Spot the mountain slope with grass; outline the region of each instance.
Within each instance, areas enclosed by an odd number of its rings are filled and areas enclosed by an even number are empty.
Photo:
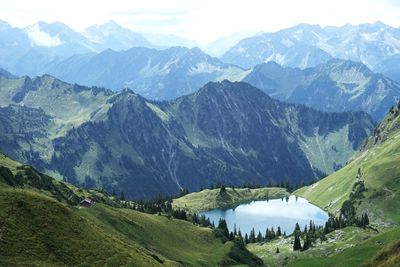
[[[354,184],[361,181],[364,185],[365,189],[361,192],[361,197],[356,203],[356,208],[359,213],[367,212],[371,221],[385,225],[396,225],[400,223],[400,219],[398,208],[400,200],[400,112],[400,104],[393,107],[385,118],[377,127],[372,134],[363,144],[360,150],[345,167],[316,183],[310,186],[302,188],[296,191],[295,194],[306,198],[315,204],[333,213],[337,214],[344,203],[355,189]]]
[[[236,257],[238,250],[232,242],[223,242],[214,236],[211,229],[198,227],[189,222],[156,215],[147,214],[128,209],[118,208],[119,203],[100,191],[96,192],[83,190],[63,182],[57,181],[36,171],[32,168],[21,164],[1,155],[0,164],[0,265],[10,266],[17,265],[65,266],[80,265],[134,266],[215,266],[221,264],[235,265],[241,263],[257,265],[254,256]],[[98,201],[94,206],[83,208],[75,205],[84,197],[89,197]],[[65,198],[68,192],[76,198]],[[251,255],[244,251],[244,255]]]
[[[124,190],[128,198],[145,197],[178,193],[180,189],[186,188],[192,191],[218,183],[230,185],[242,185],[246,183],[265,185],[272,183],[286,182],[299,186],[339,168],[351,157],[364,138],[368,136],[373,127],[373,122],[367,114],[361,112],[333,113],[320,112],[303,106],[284,103],[271,98],[261,91],[245,83],[224,81],[217,83],[209,83],[195,93],[167,102],[150,101],[129,90],[114,92],[105,89],[68,84],[48,75],[34,78],[25,77],[13,79],[0,77],[0,144],[4,153],[58,179],[89,188],[98,187],[110,192],[114,189],[118,191]]]

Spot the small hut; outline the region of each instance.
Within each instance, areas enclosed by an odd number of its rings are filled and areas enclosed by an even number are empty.
[[[87,198],[83,199],[80,203],[80,206],[86,207],[90,207],[94,205],[95,203],[94,201],[89,198]]]

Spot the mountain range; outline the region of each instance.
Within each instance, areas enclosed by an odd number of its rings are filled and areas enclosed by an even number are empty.
[[[1,147],[6,154],[60,179],[88,187],[103,187],[109,190],[113,188],[125,190],[128,197],[140,197],[161,194],[174,194],[182,188],[193,190],[220,182],[239,185],[248,182],[259,184],[285,182],[300,185],[343,166],[373,128],[373,123],[367,113],[325,113],[299,105],[287,104],[271,98],[261,91],[245,83],[224,81],[220,83],[209,83],[195,93],[166,102],[149,101],[129,90],[114,92],[103,89],[69,84],[47,75],[32,79],[28,77],[10,79],[0,77],[1,120],[0,133]]]
[[[332,59],[326,63],[322,63],[314,67],[302,70],[298,68],[285,68],[274,62],[265,63],[255,66],[252,70],[243,80],[262,90],[272,97],[285,101],[302,104],[321,110],[338,112],[343,111],[357,111],[361,110],[370,114],[376,122],[384,118],[389,108],[393,105],[397,103],[400,97],[400,84],[388,78],[381,74],[374,73],[364,64],[347,60]]]
[[[77,54],[98,53],[107,49],[111,49],[118,51],[129,49],[133,47],[137,47],[166,48],[172,45],[187,45],[191,42],[183,38],[172,35],[138,33],[123,27],[112,21],[99,25],[90,26],[81,33],[74,30],[61,22],[46,23],[41,21],[29,26],[22,28],[13,27],[8,23],[4,21],[0,21],[0,55],[1,67],[6,69],[18,75],[35,75],[48,65]],[[198,45],[192,42],[193,47]]]
[[[91,86],[101,86],[117,90],[128,87],[147,98],[158,100],[170,100],[193,92],[210,81],[221,81],[225,79],[233,81],[245,81],[262,90],[274,98],[289,102],[303,104],[319,110],[339,112],[346,111],[366,111],[377,121],[383,118],[389,108],[396,102],[400,95],[400,84],[383,75],[374,73],[364,64],[348,60],[332,59],[327,62],[303,70],[298,68],[282,67],[274,62],[260,64],[250,69],[244,69],[231,65],[225,64],[217,58],[211,57],[197,48],[174,47],[164,50],[159,50],[148,48],[133,48],[129,50],[118,52],[108,50],[98,54],[76,55],[57,64],[51,65],[43,72],[47,73],[66,81]]]
[[[275,61],[283,66],[303,68],[312,67],[324,62],[333,57],[336,58],[347,59],[360,62],[372,69],[384,60],[396,54],[400,54],[400,29],[389,26],[380,22],[355,25],[347,24],[340,27],[329,26],[323,27],[318,25],[302,24],[275,32],[261,34],[241,40],[240,42],[230,49],[221,57],[222,61],[240,66],[245,68],[249,68],[261,63],[271,61]]]
[[[167,100],[191,93],[210,81],[216,81],[228,78],[231,80],[240,80],[245,73],[242,69],[235,66],[224,64],[216,58],[210,56],[203,52],[198,48],[173,47],[163,50],[159,50],[141,47],[131,48],[131,49],[118,52],[111,50],[106,50],[98,54],[75,55],[59,63],[51,65],[42,72],[47,73],[66,81],[73,83],[77,83],[89,86],[101,86],[115,90],[120,90],[124,88],[131,88],[136,92],[148,98],[160,100]]]

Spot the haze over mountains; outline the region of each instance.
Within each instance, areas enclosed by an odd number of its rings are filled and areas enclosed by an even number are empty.
[[[55,76],[63,80],[73,83],[77,83],[89,86],[101,86],[115,90],[126,88],[131,88],[136,92],[148,98],[160,100],[167,100],[191,93],[210,81],[220,81],[224,79],[239,80],[247,73],[240,68],[235,66],[222,63],[219,59],[211,57],[203,52],[198,48],[173,47],[163,50],[159,50],[141,47],[135,47],[128,50],[118,52],[111,50],[107,50],[97,54],[75,55],[66,60],[54,65],[50,65],[44,72]]]
[[[326,26],[322,28],[318,25],[302,24],[275,32],[267,33],[254,33],[254,37],[249,33],[237,33],[220,39],[200,47],[206,52],[214,56],[221,56],[221,60],[225,63],[232,64],[245,68],[251,68],[258,64],[270,61],[274,61],[283,66],[305,68],[315,66],[332,58],[347,59],[363,63],[373,70],[380,70],[386,61],[400,52],[400,30],[379,22],[356,25],[347,24],[341,27]],[[80,33],[59,22],[51,23],[39,22],[23,29],[11,27],[7,22],[1,21],[0,26],[2,61],[1,67],[19,75],[34,75],[50,61],[65,59],[72,55],[93,52],[97,53],[107,49],[118,51],[129,49],[133,47],[145,47],[163,49],[174,46],[182,46],[190,48],[200,46],[195,41],[172,35],[133,32],[132,30],[123,27],[112,21],[99,25],[94,25],[87,28],[84,32]],[[35,65],[22,67],[29,59],[37,61]]]
[[[310,107],[325,111],[366,111],[376,120],[382,119],[387,109],[397,101],[399,90],[397,60],[400,49],[400,30],[378,22],[373,24],[347,25],[340,27],[321,27],[317,25],[303,24],[276,32],[259,34],[242,40],[235,44],[244,34],[239,34],[218,40],[206,48],[216,54],[229,49],[220,59],[210,56],[198,48],[194,48],[195,42],[172,36],[136,33],[111,21],[105,24],[88,27],[83,33],[78,33],[62,23],[38,23],[23,29],[13,28],[5,22],[1,22],[0,33],[1,37],[0,66],[14,74],[31,76],[49,74],[71,83],[76,83],[88,86],[99,86],[115,90],[129,88],[147,98],[157,100],[169,100],[192,93],[210,81],[221,81],[225,79],[232,81],[245,81],[263,90],[271,96],[288,102],[304,104]],[[389,78],[372,72],[371,68],[387,74]],[[292,69],[285,69],[271,63],[263,64],[272,61]],[[333,58],[348,59],[353,61],[333,60]]]
[[[266,33],[245,39],[241,41],[224,54],[222,60],[228,63],[235,64],[247,68],[269,61],[275,61],[284,66],[304,68],[311,67],[326,61],[332,57],[352,60],[361,62],[373,69],[378,64],[389,57],[400,53],[400,29],[389,26],[379,22],[371,24],[365,24],[355,25],[347,24],[341,27],[335,27],[331,26],[323,27],[316,25],[303,24],[271,33]]]
[[[272,33],[258,34],[240,41],[220,58],[210,56],[197,47],[195,42],[174,36],[136,33],[111,21],[102,25],[93,25],[80,34],[62,23],[38,23],[23,29],[14,28],[5,22],[0,24],[0,66],[4,68],[0,73],[2,129],[4,151],[16,159],[33,165],[41,170],[80,185],[125,188],[130,196],[147,196],[161,193],[171,194],[183,187],[194,190],[218,182],[238,184],[248,181],[264,184],[289,180],[298,185],[339,168],[348,160],[373,127],[400,98],[400,84],[382,74],[374,73],[370,68],[379,68],[392,76],[396,76],[395,60],[399,50],[399,30],[381,23],[327,27],[304,24]],[[214,54],[220,54],[240,39],[238,34],[215,42],[206,48]],[[279,160],[292,168],[274,166]],[[142,187],[134,188],[138,182]],[[39,77],[29,78],[26,74]],[[194,175],[192,169],[199,170]]]

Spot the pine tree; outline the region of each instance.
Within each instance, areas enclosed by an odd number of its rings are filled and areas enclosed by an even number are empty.
[[[278,226],[276,234],[278,237],[281,236],[281,230],[280,226]]]
[[[267,241],[271,239],[271,236],[269,228],[267,228],[266,230],[265,237],[266,242]]]
[[[125,201],[125,195],[124,191],[121,191],[120,196],[120,200]]]
[[[263,238],[261,232],[258,232],[257,239],[256,237],[257,241],[258,242],[264,241],[263,240]]]
[[[302,249],[301,244],[300,238],[298,233],[295,233],[294,238],[294,242],[293,249],[294,251],[299,250],[301,250]]]
[[[240,229],[239,227],[238,234],[239,238],[243,239],[243,237]]]
[[[255,231],[254,228],[250,231],[249,239],[249,243],[255,243],[256,241]]]
[[[369,218],[367,214],[366,212],[364,216],[365,216],[365,225],[369,225],[370,221],[369,222]],[[400,102],[399,101],[399,103],[400,103]]]
[[[225,220],[221,218],[219,221],[218,227],[217,228],[221,230],[222,230],[223,235],[228,239],[230,238],[229,232],[226,221]]]
[[[232,241],[233,240],[235,236],[234,236],[233,232],[230,232],[229,236],[229,240]]]
[[[273,227],[271,227],[270,235],[271,239],[274,239],[276,237],[275,232]]]
[[[279,248],[277,248],[276,251],[277,254],[280,253]]]
[[[301,232],[300,227],[298,223],[297,224],[296,222],[295,227],[293,234],[300,234]]]
[[[306,250],[310,248],[312,242],[309,234],[306,234],[304,241],[304,244],[302,250]]]
[[[244,240],[245,244],[248,244],[249,242],[248,234],[246,232]]]
[[[226,193],[226,189],[224,185],[221,185],[220,189],[219,194],[222,194]]]

